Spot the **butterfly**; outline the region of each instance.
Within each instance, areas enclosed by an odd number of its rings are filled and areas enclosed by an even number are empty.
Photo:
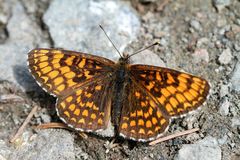
[[[137,141],[150,141],[155,139],[161,135],[168,127],[172,118],[180,116],[196,109],[205,101],[209,91],[209,84],[205,79],[186,73],[167,68],[147,65],[135,64],[130,64],[129,60],[132,55],[125,55],[121,56],[117,63],[106,58],[94,55],[73,51],[58,49],[37,48],[29,52],[28,57],[29,69],[33,76],[41,87],[57,98],[56,108],[59,118],[70,127],[80,131],[91,132],[97,132],[106,129],[109,123],[113,125],[117,134],[127,139],[131,139]]]

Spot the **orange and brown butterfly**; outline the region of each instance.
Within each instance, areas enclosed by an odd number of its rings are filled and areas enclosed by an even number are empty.
[[[67,125],[77,130],[91,132],[95,132],[106,129],[109,123],[113,124],[118,135],[137,141],[148,141],[156,139],[159,136],[168,128],[171,118],[183,115],[198,108],[206,99],[210,88],[208,83],[205,79],[185,73],[166,68],[147,65],[133,64],[129,64],[130,55],[122,56],[117,63],[105,58],[85,53],[58,49],[47,49],[39,48],[31,51],[28,55],[29,68],[32,74],[40,86],[41,86],[49,93],[57,97],[56,109],[59,116]]]

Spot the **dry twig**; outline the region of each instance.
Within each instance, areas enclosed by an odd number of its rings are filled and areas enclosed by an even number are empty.
[[[10,142],[13,143],[23,132],[25,128],[30,121],[33,116],[36,112],[38,108],[37,104],[36,106],[35,104],[34,106],[29,114],[25,120],[16,133],[13,137],[13,138],[10,139]]]
[[[193,133],[194,132],[199,131],[199,128],[194,128],[192,129],[191,129],[177,133],[175,133],[171,135],[164,137],[160,137],[160,138],[153,141],[148,144],[152,146],[155,145],[156,145],[156,144],[167,140],[174,139],[174,138],[189,134]]]

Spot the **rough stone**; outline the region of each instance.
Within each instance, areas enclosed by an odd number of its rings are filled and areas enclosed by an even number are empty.
[[[221,115],[226,116],[230,113],[229,112],[230,103],[226,98],[220,105],[219,111]]]
[[[230,48],[228,48],[224,50],[223,51],[219,57],[218,59],[221,64],[225,64],[225,65],[230,63],[233,57],[231,52]]]
[[[54,46],[57,47],[99,55],[114,59],[119,56],[116,52],[112,45],[106,37],[101,29],[100,30],[99,23],[103,26],[109,36],[115,44],[118,49],[122,52],[129,42],[130,43],[135,38],[140,28],[140,22],[135,12],[126,2],[116,1],[96,1],[92,0],[88,1],[82,0],[54,0],[50,5],[43,19],[49,28],[51,36],[54,42]]]
[[[179,151],[178,155],[175,158],[175,160],[190,160],[188,159],[194,160],[198,160],[202,159],[207,160],[221,160],[221,149],[218,145],[218,143],[216,139],[210,136],[199,141],[194,144],[189,144],[183,145],[183,146]]]
[[[37,135],[33,139],[32,136],[29,136],[22,145],[18,146],[18,150],[17,148],[14,152],[13,151],[9,157],[10,160],[19,159],[25,159],[34,160],[32,159],[39,160],[59,160],[74,159],[74,139],[70,132],[62,130],[53,130],[47,129],[49,130],[40,130]]]
[[[220,92],[220,97],[224,97],[224,96],[228,95],[229,91],[229,85],[221,85]]]
[[[224,8],[230,5],[231,4],[231,0],[213,0],[213,5],[218,9],[216,10],[220,11]]]
[[[231,84],[232,89],[238,92],[240,92],[240,62],[237,62],[236,66],[235,66],[231,79],[232,86]]]
[[[9,36],[5,43],[0,44],[0,71],[1,69],[0,76],[0,80],[7,80],[23,86],[27,89],[30,87],[28,82],[32,80],[29,76],[26,63],[27,53],[36,46],[36,44],[40,43],[42,39],[41,38],[41,32],[39,28],[36,23],[31,20],[25,12],[23,6],[17,1],[12,7],[12,15],[8,22],[7,27],[8,32]]]
[[[201,31],[202,29],[200,22],[196,20],[191,20],[190,22],[190,26],[196,30],[197,31]]]

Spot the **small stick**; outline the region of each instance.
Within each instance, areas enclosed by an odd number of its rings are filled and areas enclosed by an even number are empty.
[[[55,128],[68,129],[66,130],[77,131],[69,127],[63,123],[59,123],[53,122],[54,123],[49,123],[41,124],[35,127],[35,129],[42,129]],[[88,137],[85,133],[81,132],[78,132],[78,133],[82,138],[87,139]]]
[[[191,129],[177,133],[175,133],[171,135],[164,137],[162,137],[151,142],[148,144],[152,146],[157,144],[158,143],[168,140],[178,137],[189,134],[193,133],[200,130],[198,129],[200,128],[195,128]]]
[[[38,108],[37,104],[36,106],[35,104],[31,111],[28,115],[24,122],[23,123],[17,131],[13,138],[10,139],[10,142],[13,143],[23,132],[25,128],[30,121],[33,116],[36,112]]]

